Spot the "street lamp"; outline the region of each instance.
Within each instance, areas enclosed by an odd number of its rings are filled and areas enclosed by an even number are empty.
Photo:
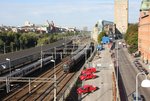
[[[141,86],[144,87],[150,87],[150,80],[147,79],[147,75],[144,73],[146,72],[139,72],[136,76],[136,101],[138,101],[138,76],[142,74],[144,74],[145,75],[145,79],[142,81]]]
[[[56,47],[54,47],[54,51],[55,59],[56,61]]]
[[[41,69],[43,65],[43,54],[42,47],[43,45],[41,43],[41,54],[40,52],[41,56]]]
[[[84,50],[85,54],[85,64],[87,60],[87,47],[85,51]]]
[[[119,67],[118,69],[119,65],[118,64],[119,60],[118,62],[119,57],[118,52],[118,47],[119,49],[118,45],[119,43],[119,45],[123,43],[117,41],[117,83],[118,81],[118,75],[119,69],[118,71]]]
[[[9,66],[10,72],[10,77],[11,75],[11,62],[9,58],[6,58],[6,62],[7,60],[9,64],[8,68]]]
[[[55,64],[55,60],[52,60],[50,61],[54,63],[54,101],[58,100],[57,99],[57,88],[56,77]]]
[[[119,74],[118,75],[119,69],[119,65],[118,64],[119,60],[118,49],[119,48],[118,45],[119,43],[119,45],[123,43],[119,42],[118,41],[117,39],[117,87],[119,82],[118,76]],[[116,101],[118,97],[118,93],[116,99]]]
[[[8,94],[10,91],[10,85],[9,78],[6,78],[6,88]],[[5,60],[9,62],[9,67],[8,65],[10,72],[9,76],[11,77],[11,62],[9,58],[5,58],[7,59]]]
[[[6,54],[6,46],[4,42],[4,54]]]
[[[13,52],[15,43],[12,42],[11,45],[11,52]]]
[[[63,54],[65,54],[65,50],[66,46],[65,43],[62,43],[63,47],[64,46],[63,50]]]

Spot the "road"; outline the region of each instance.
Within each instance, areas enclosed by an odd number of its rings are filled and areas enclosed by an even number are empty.
[[[127,101],[132,101],[132,97],[131,96],[133,92],[134,94],[136,87],[136,77],[137,73],[141,72],[137,69],[138,68],[134,66],[133,61],[134,61],[130,56],[128,53],[126,48],[124,48],[120,45],[117,46],[119,46],[118,53],[119,69],[119,71],[121,75],[123,82],[127,97]],[[149,101],[150,99],[150,88],[143,88],[140,86],[142,79],[143,81],[145,77],[143,75],[139,75],[138,79],[139,89],[139,93],[145,97],[146,101]],[[125,99],[124,101],[126,101]]]

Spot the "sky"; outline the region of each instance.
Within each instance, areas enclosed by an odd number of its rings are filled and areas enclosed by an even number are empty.
[[[25,20],[26,21],[30,21],[31,23],[38,24],[42,24],[46,23],[46,20],[49,20],[49,22],[53,21],[56,25],[64,27],[76,27],[81,29],[85,26],[87,26],[90,31],[94,26],[97,21],[101,19],[111,21],[115,20],[114,19],[114,0],[1,0],[0,3],[0,25],[3,25],[20,26],[24,25]],[[129,0],[129,21],[130,23],[134,23],[138,22],[140,5],[141,4],[141,0]]]

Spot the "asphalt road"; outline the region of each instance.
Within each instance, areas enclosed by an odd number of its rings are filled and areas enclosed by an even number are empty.
[[[137,73],[141,72],[137,69],[138,68],[134,66],[133,61],[129,55],[126,49],[122,49],[124,48],[120,45],[117,46],[119,46],[118,53],[119,69],[119,71],[121,75],[123,82],[126,94],[127,100],[128,101],[132,101],[132,97],[131,96],[133,92],[134,94],[136,87],[136,77]],[[140,94],[144,96],[146,101],[150,101],[150,88],[142,88],[140,85],[141,81],[144,80],[145,77],[143,75],[139,75],[138,79],[139,89],[138,89]],[[125,99],[124,101],[126,101]]]

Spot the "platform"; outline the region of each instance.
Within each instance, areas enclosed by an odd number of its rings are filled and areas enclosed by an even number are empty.
[[[97,52],[97,53],[94,58],[92,62],[87,64],[87,68],[89,64],[92,66],[97,68],[97,72],[93,74],[97,75],[97,78],[88,80],[82,82],[82,86],[83,85],[89,84],[97,87],[99,88],[95,91],[91,93],[87,93],[82,95],[81,100],[82,101],[112,101],[113,99],[113,82],[112,77],[113,69],[113,65],[110,55],[108,45],[104,45],[104,50]]]

